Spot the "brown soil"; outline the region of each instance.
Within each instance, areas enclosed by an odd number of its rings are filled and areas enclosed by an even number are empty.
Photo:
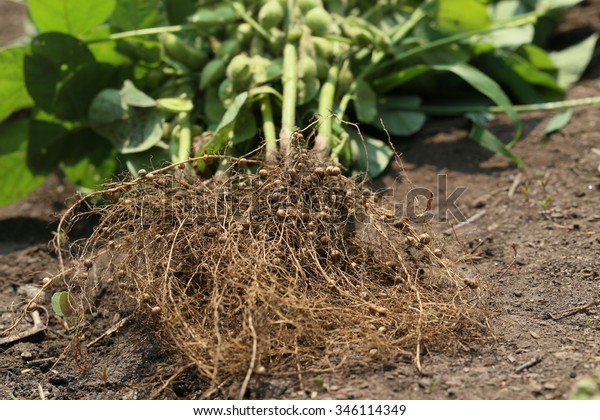
[[[480,148],[467,139],[466,123],[457,119],[431,121],[420,135],[397,144],[405,169],[413,184],[437,191],[437,174],[447,174],[447,197],[457,187],[468,188],[456,203],[466,218],[485,211],[482,217],[446,237],[441,233],[456,221],[433,221],[429,227],[474,266],[490,289],[495,340],[467,343],[463,349],[447,353],[425,349],[421,358],[422,372],[402,356],[381,362],[356,363],[336,374],[304,374],[301,388],[284,378],[265,381],[249,388],[249,398],[289,398],[420,399],[567,399],[577,379],[600,368],[600,305],[571,314],[567,311],[597,301],[600,295],[600,157],[590,151],[600,145],[596,107],[576,110],[569,125],[559,133],[543,139],[542,130],[551,116],[540,113],[524,114],[526,135],[514,150],[529,165],[521,170]],[[45,332],[15,343],[0,346],[0,398],[40,399],[39,386],[50,399],[115,399],[148,398],[158,393],[160,398],[198,398],[207,388],[191,369],[162,389],[162,385],[174,372],[166,367],[170,359],[136,322],[125,322],[118,332],[105,337],[88,349],[85,345],[122,320],[131,311],[117,296],[108,294],[97,296],[96,308],[79,349],[64,351],[72,340],[59,319],[39,312],[49,325]],[[0,330],[8,327],[26,293],[25,285],[40,285],[44,277],[57,271],[57,262],[47,245],[56,226],[56,213],[64,209],[64,199],[73,192],[58,176],[52,176],[39,190],[23,200],[0,209]],[[600,63],[594,62],[584,80],[571,90],[568,97],[600,96]],[[600,2],[586,2],[567,16],[579,25],[592,21],[600,9]],[[502,138],[509,139],[512,133],[508,121],[500,117],[492,129]],[[379,187],[391,186],[400,172],[396,165],[378,183]],[[538,363],[518,371],[521,365],[536,359]],[[48,296],[40,303],[51,312]],[[440,213],[434,200],[434,214]]]

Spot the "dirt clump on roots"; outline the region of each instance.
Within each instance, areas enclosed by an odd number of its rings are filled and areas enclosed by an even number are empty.
[[[383,360],[401,355],[412,357],[418,368],[423,349],[446,348],[489,334],[481,289],[436,246],[438,240],[414,228],[409,220],[382,205],[381,197],[365,188],[357,179],[344,176],[339,165],[324,162],[314,154],[300,149],[275,165],[256,160],[230,158],[231,165],[226,175],[204,180],[188,173],[182,164],[141,174],[138,178],[107,184],[101,194],[110,201],[90,211],[101,218],[92,236],[83,243],[57,244],[66,252],[76,255],[73,265],[65,270],[65,281],[79,305],[80,321],[84,320],[99,292],[117,294],[132,302],[134,320],[152,330],[165,349],[174,352],[173,365],[195,367],[215,388],[239,382],[241,397],[253,376],[287,375],[308,370],[337,370],[347,362],[371,358]],[[64,242],[70,226],[80,217],[69,211],[62,220],[57,240]]]

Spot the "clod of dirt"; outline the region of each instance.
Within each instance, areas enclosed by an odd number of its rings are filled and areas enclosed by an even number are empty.
[[[296,150],[292,157],[274,166],[245,158],[242,166],[234,157],[228,175],[204,181],[175,166],[146,173],[139,178],[107,185],[105,190],[96,194],[114,198],[109,204],[90,210],[101,217],[94,234],[80,247],[73,267],[68,270],[72,292],[79,295],[81,320],[100,288],[130,301],[138,323],[145,325],[159,338],[164,347],[176,353],[173,363],[182,366],[193,364],[215,387],[244,380],[241,393],[252,375],[277,375],[312,369],[334,370],[348,361],[373,358],[387,359],[410,352],[418,365],[423,348],[441,348],[486,335],[485,311],[480,304],[480,291],[451,267],[430,234],[418,234],[408,220],[397,217],[358,181],[343,175],[339,166],[324,162],[305,150]],[[61,224],[64,234],[77,217],[69,212]],[[259,170],[251,174],[249,167]]]

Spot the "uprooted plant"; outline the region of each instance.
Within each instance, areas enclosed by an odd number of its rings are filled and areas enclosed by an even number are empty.
[[[462,273],[428,233],[418,231],[405,216],[383,204],[380,198],[355,179],[344,176],[339,165],[325,162],[316,152],[304,150],[292,139],[290,155],[273,163],[247,158],[228,157],[231,164],[226,174],[204,181],[186,172],[184,164],[174,164],[167,168],[140,172],[141,177],[111,184],[93,195],[112,200],[108,205],[92,209],[101,219],[92,236],[82,244],[75,241],[68,250],[76,256],[74,265],[65,271],[69,293],[76,294],[81,321],[98,294],[108,291],[124,296],[124,303],[175,355],[174,366],[194,365],[202,376],[211,380],[211,391],[237,382],[241,398],[253,376],[274,376],[310,370],[333,371],[352,361],[410,356],[420,369],[420,354],[426,349],[449,348],[490,334],[478,281]],[[66,234],[79,215],[69,212],[63,217],[56,243],[59,250],[65,250]],[[204,161],[224,156],[207,156],[198,159]]]

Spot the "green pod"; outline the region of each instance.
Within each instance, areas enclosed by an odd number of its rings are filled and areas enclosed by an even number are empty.
[[[278,28],[274,27],[269,30],[270,35],[271,33],[272,41],[268,45],[268,51],[274,56],[281,56],[286,42],[286,36],[284,32]]]
[[[236,95],[236,92],[232,83],[228,79],[224,79],[219,86],[218,92],[219,98],[224,108],[227,109],[231,106]]]
[[[203,90],[207,87],[214,84],[219,82],[225,77],[226,69],[226,63],[223,59],[215,58],[206,64],[202,70],[200,77],[200,90]]]
[[[241,44],[246,45],[250,42],[251,38],[252,38],[253,30],[250,24],[249,24],[245,22],[240,24],[239,24],[236,29],[235,37]]]
[[[241,52],[241,44],[239,40],[234,37],[227,40],[220,44],[216,52],[216,56],[228,62],[234,56]]]
[[[348,65],[344,65],[340,70],[338,80],[336,92],[348,92],[355,78],[350,69]]]
[[[309,102],[315,98],[319,92],[320,86],[320,81],[314,77],[313,79],[303,80],[298,80],[297,85],[297,101],[298,105],[303,105]]]
[[[314,36],[311,37],[317,56],[323,59],[327,60],[331,58],[333,53],[333,45],[331,41],[325,38]]]
[[[329,71],[330,65],[330,63],[326,60],[322,58],[318,57],[317,57],[315,61],[316,62],[317,72],[317,78],[320,80],[326,80]]]
[[[342,31],[345,36],[349,38],[356,44],[362,47],[367,46],[372,44],[374,37],[372,33],[365,29],[352,24],[345,20],[341,25]]]
[[[252,80],[252,76],[250,67],[251,61],[247,54],[242,53],[235,56],[228,65],[226,71],[227,78],[232,84],[236,91],[242,91],[248,89],[249,86]]]
[[[260,9],[258,15],[258,19],[263,28],[267,30],[278,26],[282,22],[284,15],[284,10],[281,4],[276,0],[268,0]]]
[[[296,25],[294,25],[288,32],[287,38],[287,42],[294,43],[298,42],[302,36],[303,34],[303,30],[302,26]]]
[[[187,44],[177,36],[171,33],[163,33],[159,35],[160,41],[166,55],[170,58],[184,65],[192,70],[199,70],[206,64],[207,56],[201,52],[193,48]]]
[[[310,29],[312,34],[318,36],[323,36],[327,34],[332,23],[332,19],[330,14],[322,7],[318,7],[310,10],[306,13],[305,18],[305,23]]]
[[[317,65],[315,61],[311,58],[307,56],[304,56],[299,59],[298,64],[298,77],[302,79],[307,80],[313,79],[317,77]]]
[[[228,23],[234,22],[237,18],[237,14],[233,8],[229,3],[223,2],[213,5],[203,6],[194,14],[189,18],[190,22],[201,29],[208,29],[217,26],[221,26]]]
[[[321,0],[299,0],[298,5],[302,14],[305,15],[309,11],[313,9],[318,7],[323,8],[323,4]]]

